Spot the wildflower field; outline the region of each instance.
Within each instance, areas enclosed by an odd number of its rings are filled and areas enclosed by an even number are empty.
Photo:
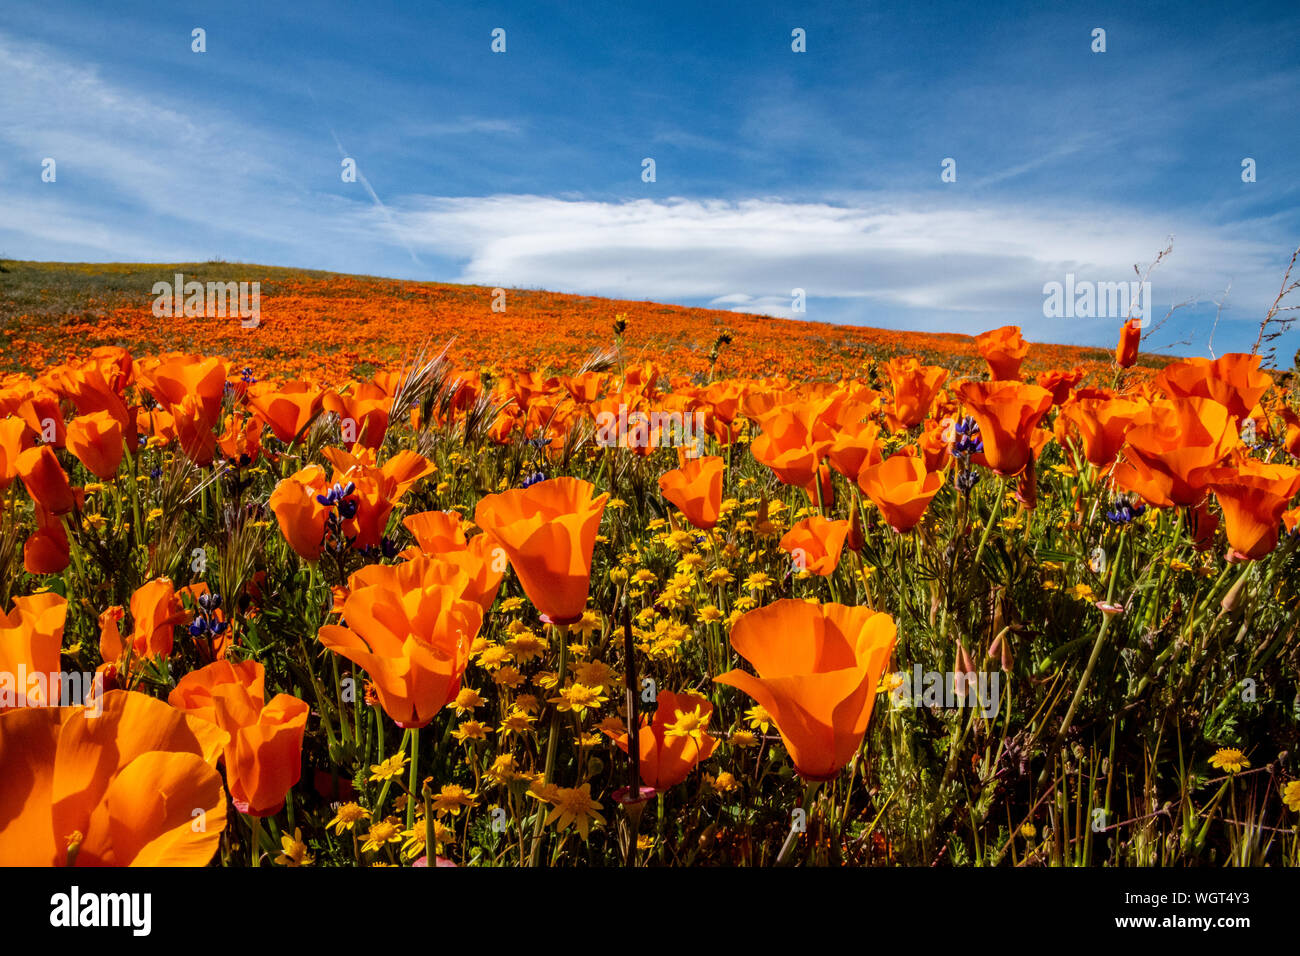
[[[1028,343],[1014,324],[971,337],[916,335],[510,289],[498,313],[490,290],[216,265],[74,267],[5,263],[0,374],[0,864],[311,866],[1025,866],[1282,865],[1300,862],[1300,760],[1296,759],[1300,650],[1300,420],[1290,372],[1263,369],[1258,353],[1182,360],[1139,355],[1143,329],[1123,323],[1114,353]],[[262,322],[150,315],[149,283],[181,269],[204,278],[265,274]]]

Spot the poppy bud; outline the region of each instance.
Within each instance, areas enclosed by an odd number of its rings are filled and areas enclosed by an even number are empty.
[[[1140,345],[1142,336],[1141,327],[1136,320],[1129,320],[1122,326],[1116,353],[1116,362],[1122,368],[1129,368],[1135,363]]]
[[[845,540],[846,546],[855,553],[860,553],[864,545],[864,539],[861,520],[861,512],[855,495],[855,497],[851,511],[849,531]]]

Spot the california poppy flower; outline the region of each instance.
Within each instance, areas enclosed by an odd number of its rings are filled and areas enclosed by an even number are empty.
[[[711,757],[719,741],[707,731],[713,708],[707,699],[697,694],[660,691],[656,699],[657,706],[653,718],[648,721],[643,714],[638,732],[639,770],[642,782],[662,794],[682,782],[695,766]],[[606,733],[623,752],[629,752],[629,733],[612,733]]]
[[[417,538],[417,547],[402,552],[400,556],[409,560],[422,554],[447,567],[463,573],[468,579],[461,596],[478,604],[486,614],[494,602],[508,562],[503,548],[488,534],[480,534],[468,539],[464,531],[464,521],[457,513],[432,511],[407,516],[402,522]]]
[[[750,445],[751,454],[756,460],[770,468],[783,483],[815,491],[814,477],[818,466],[833,443],[834,433],[827,423],[820,419],[820,413],[824,409],[812,403],[803,402],[781,405],[763,416],[759,422],[762,432]]]
[[[24,541],[23,549],[25,570],[32,575],[57,574],[66,569],[70,561],[70,543],[62,520],[49,512],[38,502],[33,505],[36,528]]]
[[[408,515],[402,521],[402,525],[410,531],[416,539],[420,551],[426,554],[433,555],[450,550],[464,550],[469,544],[464,528],[464,519],[455,511],[427,511]]]
[[[801,571],[807,571],[824,577],[833,574],[838,564],[850,525],[848,520],[830,520],[818,515],[812,515],[794,524],[780,540],[779,545],[781,549],[791,555],[796,568]]]
[[[271,816],[280,810],[288,792],[301,778],[302,745],[309,708],[303,700],[287,694],[279,694],[263,706],[262,695],[239,680],[215,684],[210,692],[215,722],[229,737],[222,755],[233,804],[240,812],[255,816]]]
[[[169,578],[159,577],[146,583],[134,592],[130,601],[130,613],[133,627],[130,642],[133,655],[138,658],[168,657],[173,649],[175,627],[189,623],[193,615],[185,609]],[[113,637],[117,632],[116,620],[111,621],[110,630],[106,631],[101,619],[101,654],[106,648],[109,653],[103,654],[105,661],[122,657],[124,647],[114,647]]]
[[[249,388],[247,397],[249,404],[269,426],[276,438],[287,444],[291,443],[302,434],[321,412],[323,407],[323,396],[321,391],[309,383],[297,380],[280,387],[262,381]]]
[[[1239,442],[1236,428],[1226,406],[1208,398],[1181,398],[1152,402],[1149,420],[1128,430],[1122,460],[1112,472],[1119,487],[1136,493],[1156,507],[1191,506],[1199,504],[1206,495],[1207,472],[1222,461]]]
[[[60,660],[62,640],[67,610],[66,600],[54,592],[45,592],[35,595],[14,597],[12,610],[6,615],[0,611],[0,713],[15,707],[34,706],[57,706],[62,689]],[[25,674],[25,679],[20,682],[18,674]]]
[[[593,497],[594,487],[588,482],[566,476],[536,483],[525,489],[515,489],[481,498],[475,510],[475,521],[502,547],[526,594],[548,623],[563,625],[575,623],[583,617],[589,588],[592,553],[608,494]]]
[[[1263,558],[1276,547],[1282,514],[1300,489],[1300,470],[1285,464],[1268,464],[1252,459],[1244,459],[1238,466],[1216,468],[1207,473],[1208,482],[1223,511],[1228,542],[1240,558],[1253,560]]]
[[[1067,401],[1072,390],[1077,386],[1084,376],[1084,371],[1080,368],[1075,368],[1069,371],[1057,370],[1050,370],[1039,374],[1035,380],[1038,385],[1052,393],[1053,405],[1060,405]]]
[[[373,683],[379,703],[390,718],[403,728],[423,727],[458,693],[475,636],[481,626],[484,612],[480,606],[462,597],[467,581],[462,573],[454,584],[406,583],[401,576],[420,570],[397,568],[375,573],[369,584],[361,580],[345,599],[342,618],[347,626],[326,625],[317,634],[323,645],[364,668]]]
[[[124,452],[122,425],[107,411],[100,411],[76,417],[67,425],[66,446],[86,468],[102,480],[111,479],[116,473]]]
[[[31,446],[30,432],[25,423],[19,417],[0,418],[0,491],[5,491],[18,475],[17,459],[22,453]]]
[[[1010,381],[964,382],[957,390],[959,397],[980,428],[984,462],[1001,476],[1013,476],[1022,471],[1034,453],[1033,434],[1039,422],[1052,406],[1052,394],[1039,386]]]
[[[1088,398],[1074,400],[1064,405],[1057,416],[1055,432],[1059,444],[1065,448],[1070,437],[1077,437],[1083,454],[1090,463],[1099,467],[1108,466],[1116,460],[1130,428],[1144,419],[1149,411],[1145,403],[1123,398]]]
[[[217,720],[212,695],[220,685],[232,683],[244,685],[252,698],[263,699],[265,678],[263,665],[253,660],[232,663],[227,660],[219,660],[184,675],[167,697],[169,704],[179,710],[215,724]]]
[[[912,455],[896,454],[881,463],[865,468],[858,478],[859,487],[880,510],[886,522],[898,533],[906,532],[918,523],[944,482],[941,474],[927,471],[923,459]]]
[[[882,457],[882,449],[879,441],[880,427],[875,422],[865,421],[846,424],[836,429],[827,456],[830,465],[850,480],[854,480],[865,466],[879,462]]]
[[[364,549],[380,545],[393,508],[418,481],[435,470],[435,466],[422,456],[408,449],[393,456],[381,466],[376,466],[374,452],[355,445],[351,451],[330,447],[321,452],[334,466],[333,484],[352,488],[346,496],[351,506],[342,523],[342,531],[356,549]]]
[[[26,449],[16,459],[16,470],[31,498],[51,515],[58,516],[71,512],[75,506],[75,497],[66,473],[50,445],[41,445]]]
[[[991,379],[995,381],[1013,381],[1018,379],[1021,364],[1028,353],[1029,345],[1023,338],[1019,326],[1009,325],[997,329],[985,332],[977,336],[975,340],[977,348],[988,365]]]
[[[229,461],[242,465],[247,465],[257,460],[261,453],[261,438],[264,426],[258,417],[237,411],[230,415],[216,441],[224,457]]]
[[[1129,368],[1136,362],[1142,338],[1142,329],[1138,319],[1130,319],[1122,325],[1116,352],[1115,362],[1122,368]]]
[[[206,358],[196,355],[174,355],[157,360],[136,362],[137,377],[142,386],[169,411],[183,404],[187,396],[197,402],[195,417],[211,427],[218,421],[225,389],[227,374],[225,363],[217,357]]]
[[[1280,410],[1285,426],[1285,431],[1282,442],[1288,453],[1294,458],[1300,459],[1300,415],[1284,404]],[[0,473],[0,487],[3,487],[3,475]],[[0,421],[0,428],[4,423]],[[0,457],[4,453],[0,452]]]
[[[1214,360],[1202,358],[1189,358],[1167,365],[1156,378],[1155,386],[1174,398],[1184,397],[1213,399],[1226,407],[1235,424],[1249,415],[1273,383],[1272,376],[1260,370],[1261,356],[1242,353],[1228,353]]]
[[[918,447],[927,471],[938,472],[945,468],[950,458],[950,445],[948,436],[951,421],[928,421],[925,426],[918,440]]]
[[[721,507],[723,482],[724,460],[716,455],[684,460],[680,468],[667,472],[659,478],[659,487],[664,498],[676,505],[693,526],[702,530],[710,530],[717,524]]]
[[[0,838],[0,866],[206,866],[218,848],[227,815],[222,780],[214,765],[227,737],[217,726],[184,714],[143,693],[107,691],[97,703],[98,717],[81,706],[24,708],[0,716]]]
[[[130,376],[118,374],[116,369],[106,375],[103,366],[93,362],[87,362],[82,367],[66,367],[58,377],[63,394],[73,402],[79,415],[84,416],[104,411],[116,421],[123,434],[133,433],[133,417],[126,403],[123,392]],[[129,369],[131,359],[128,354],[126,361]]]
[[[392,399],[379,385],[367,383],[358,385],[345,392],[327,391],[323,397],[323,410],[336,413],[340,421],[340,429],[344,442],[348,444],[358,443],[370,449],[377,449],[381,446],[388,427]]]
[[[169,407],[171,422],[178,442],[184,455],[195,464],[201,467],[211,464],[215,456],[216,442],[214,428],[219,419],[209,419],[201,401],[197,396],[187,395],[177,404]]]
[[[282,535],[296,553],[308,561],[317,561],[323,552],[326,524],[330,514],[330,508],[318,500],[318,495],[326,492],[325,470],[317,465],[309,465],[279,482],[271,494],[268,503],[277,520]]]
[[[715,678],[716,682],[739,688],[763,707],[774,720],[797,772],[808,781],[831,780],[858,751],[869,723],[878,685],[895,643],[895,625],[891,616],[867,608],[830,604],[819,605],[787,598],[744,614],[731,631],[731,645],[757,671],[757,676],[737,668]]]
[[[59,395],[48,388],[37,385],[27,389],[25,396],[13,407],[13,412],[24,421],[33,435],[41,436],[41,441],[60,449],[64,446],[66,435],[66,426],[61,408]]]
[[[927,417],[936,395],[949,375],[948,370],[937,366],[922,365],[915,358],[892,358],[885,366],[894,390],[894,402],[890,413],[891,427],[897,430],[919,424]]]

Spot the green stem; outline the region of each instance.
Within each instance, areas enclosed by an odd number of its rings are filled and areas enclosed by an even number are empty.
[[[992,528],[999,516],[1006,491],[1006,477],[1001,477],[999,481],[997,497],[989,517],[987,521],[974,558],[974,564],[977,568],[981,558]]]
[[[1068,730],[1097,664],[1113,614],[1104,612],[1102,622],[1088,661],[1057,734],[1038,782],[1040,787],[1044,782],[1051,766],[1051,757],[1056,752]],[[1111,573],[1106,600],[1107,604],[1113,603],[1119,569],[1127,537],[1127,529],[1121,534],[1110,569]]]
[[[246,815],[251,829],[251,866],[255,868],[260,867],[260,859],[261,851],[260,844],[262,832],[262,822],[260,817],[252,815]]]
[[[551,714],[543,782],[545,786],[554,782],[554,772],[558,750],[559,727],[562,722],[559,712]],[[567,668],[568,644],[568,625],[554,625],[560,646],[556,689],[563,687]],[[544,803],[539,809],[534,824],[533,841],[531,853],[531,866],[540,866],[542,851],[542,827],[545,816]]]
[[[406,809],[406,829],[411,829],[414,825],[415,797],[417,792],[416,787],[418,776],[418,746],[420,733],[419,728],[412,728],[410,735],[408,794]]]

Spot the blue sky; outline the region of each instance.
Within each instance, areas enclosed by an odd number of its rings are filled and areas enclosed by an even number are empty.
[[[805,289],[809,319],[913,329],[972,332],[1016,322],[1030,340],[1113,345],[1118,320],[1044,318],[1044,282],[1128,280],[1173,238],[1173,251],[1151,275],[1154,319],[1184,303],[1145,346],[1190,355],[1249,349],[1300,236],[1300,14],[1293,3],[894,4],[688,3],[245,3],[44,3],[7,6],[0,34],[0,256],[29,259],[184,261],[208,258],[656,300],[790,316],[793,288]],[[341,156],[355,158],[361,181],[341,181]],[[1300,342],[1295,332],[1278,344],[1285,365]],[[506,29],[506,53],[490,51],[492,29]],[[206,53],[191,52],[192,28],[206,30]],[[806,30],[807,53],[791,51],[792,29]],[[41,182],[44,158],[57,160],[57,181]],[[943,159],[956,159],[956,182],[940,181]],[[1242,183],[1243,158],[1256,160],[1256,182]],[[643,158],[655,159],[656,182],[642,182]],[[1106,52],[1091,51],[1096,27],[1106,30]]]

